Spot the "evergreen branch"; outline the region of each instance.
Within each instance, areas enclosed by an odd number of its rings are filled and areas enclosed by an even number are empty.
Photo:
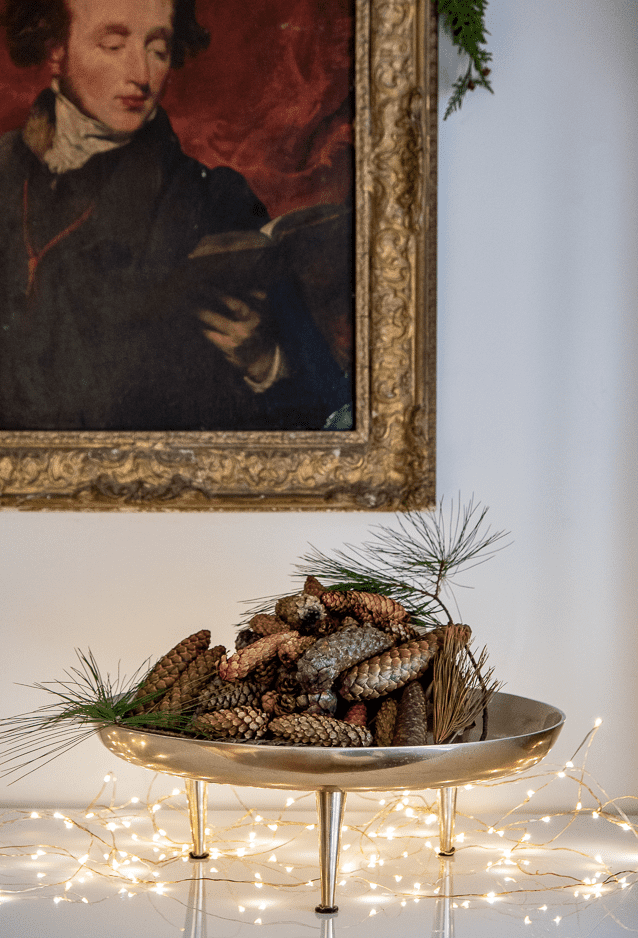
[[[115,679],[103,676],[91,650],[86,653],[76,649],[80,667],[70,667],[62,680],[34,684],[29,686],[54,696],[55,701],[28,713],[10,717],[0,720],[0,768],[4,769],[0,777],[6,777],[30,766],[33,771],[77,745],[102,726],[115,723],[126,727],[156,730],[185,731],[191,723],[191,714],[162,711],[151,713],[132,712],[131,708],[134,700],[136,708],[149,704],[158,694],[152,693],[140,698],[134,698],[141,682],[139,677],[148,670],[147,662],[129,679],[121,677],[119,668]]]
[[[488,0],[438,0],[438,11],[444,29],[460,53],[470,57],[467,71],[454,82],[451,95],[444,116],[444,121],[455,111],[460,109],[466,93],[478,86],[483,87],[492,93],[494,92],[488,79],[492,57],[486,48],[488,32],[485,25],[485,14]]]
[[[296,569],[299,576],[314,575],[326,583],[327,588],[341,590],[354,589],[386,595],[403,604],[413,617],[425,625],[439,625],[442,612],[447,623],[454,620],[442,597],[444,590],[453,595],[453,581],[460,571],[468,570],[489,559],[505,545],[498,543],[507,535],[504,531],[492,532],[485,524],[487,509],[474,504],[473,500],[464,508],[451,502],[447,511],[442,499],[437,509],[430,513],[408,512],[397,516],[397,525],[394,529],[380,524],[373,532],[372,538],[360,546],[347,545],[330,557],[312,546]]]

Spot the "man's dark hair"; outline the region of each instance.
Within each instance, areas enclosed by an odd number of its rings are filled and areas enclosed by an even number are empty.
[[[70,23],[70,13],[64,0],[6,0],[1,22],[6,31],[8,48],[12,61],[19,66],[41,65],[46,61],[52,48],[66,42]],[[193,57],[209,46],[210,33],[197,22],[195,11],[195,0],[174,0],[173,35],[171,62],[172,67],[182,67],[187,56]]]

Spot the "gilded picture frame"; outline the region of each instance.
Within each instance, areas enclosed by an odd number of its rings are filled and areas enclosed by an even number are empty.
[[[0,430],[0,506],[4,508],[66,510],[391,510],[432,507],[435,497],[437,30],[437,6],[428,0],[415,4],[402,0],[355,0],[355,174],[356,184],[354,429],[310,431],[175,431],[149,432]]]

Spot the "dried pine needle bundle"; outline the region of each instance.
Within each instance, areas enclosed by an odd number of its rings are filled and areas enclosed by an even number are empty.
[[[483,674],[487,658],[487,650],[483,648],[476,663],[459,630],[451,626],[434,661],[432,692],[433,713],[432,718],[432,731],[435,744],[452,742],[467,728],[471,727],[486,709],[493,694],[502,686],[502,682],[492,681],[493,667]]]

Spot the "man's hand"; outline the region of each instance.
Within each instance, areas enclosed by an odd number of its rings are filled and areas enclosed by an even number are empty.
[[[265,325],[266,295],[263,291],[250,291],[246,299],[221,294],[217,296],[215,304],[219,310],[205,309],[198,310],[198,316],[205,325],[204,335],[210,341],[223,353],[227,360],[255,382],[264,381],[273,365],[276,349],[276,344]]]

